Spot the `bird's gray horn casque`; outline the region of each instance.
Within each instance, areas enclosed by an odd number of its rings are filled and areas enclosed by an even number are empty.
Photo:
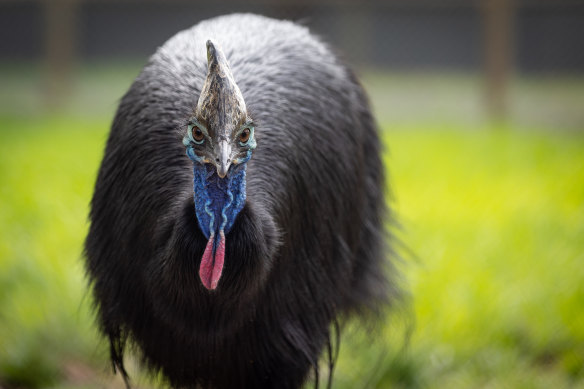
[[[231,163],[231,153],[232,149],[229,144],[232,132],[238,124],[241,118],[246,116],[246,106],[241,92],[235,81],[226,58],[219,46],[208,40],[206,44],[208,65],[207,76],[199,97],[196,110],[197,116],[205,120],[210,128],[216,133],[214,145],[215,158],[214,162],[220,177],[225,177]]]

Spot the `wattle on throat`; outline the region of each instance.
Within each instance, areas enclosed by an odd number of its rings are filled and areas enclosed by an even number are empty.
[[[208,289],[212,290],[216,288],[222,273],[225,254],[226,241],[225,237],[232,227],[238,214],[244,206],[246,198],[246,163],[233,165],[225,178],[220,178],[212,164],[206,164],[194,163],[194,198],[196,214],[201,230],[208,240],[201,262],[199,273],[203,285]]]

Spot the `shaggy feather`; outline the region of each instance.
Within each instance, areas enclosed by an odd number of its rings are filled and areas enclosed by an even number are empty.
[[[323,43],[302,26],[253,15],[237,14],[208,20],[175,35],[153,55],[122,100],[112,126],[91,205],[91,226],[86,242],[87,272],[92,285],[101,331],[110,338],[112,362],[124,375],[123,356],[128,339],[139,347],[149,369],[162,372],[172,386],[188,388],[300,388],[326,348],[331,371],[334,361],[339,318],[379,313],[394,288],[384,272],[385,230],[384,177],[377,132],[365,94],[352,73]],[[197,221],[193,198],[193,168],[182,143],[187,119],[194,111],[207,71],[205,43],[209,38],[221,45],[255,124],[256,151],[247,165],[247,199],[226,236],[225,259],[220,286],[213,293],[204,288],[197,274],[207,241]]]

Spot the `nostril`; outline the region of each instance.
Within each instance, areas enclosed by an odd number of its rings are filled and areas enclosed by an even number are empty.
[[[219,163],[220,161],[220,160],[217,156],[215,159],[215,162]]]

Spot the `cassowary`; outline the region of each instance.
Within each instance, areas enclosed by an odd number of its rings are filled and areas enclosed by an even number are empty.
[[[112,363],[127,379],[122,358],[128,342],[138,347],[148,370],[162,373],[171,386],[185,388],[299,388],[316,371],[321,354],[327,354],[331,367],[338,320],[352,316],[373,318],[390,299],[392,284],[385,273],[384,180],[378,135],[366,97],[354,74],[317,38],[295,23],[246,14],[238,14],[206,20],[168,40],[150,59],[120,103],[110,133],[91,204],[90,227],[85,246],[86,266],[94,297],[101,331],[109,338]]]

